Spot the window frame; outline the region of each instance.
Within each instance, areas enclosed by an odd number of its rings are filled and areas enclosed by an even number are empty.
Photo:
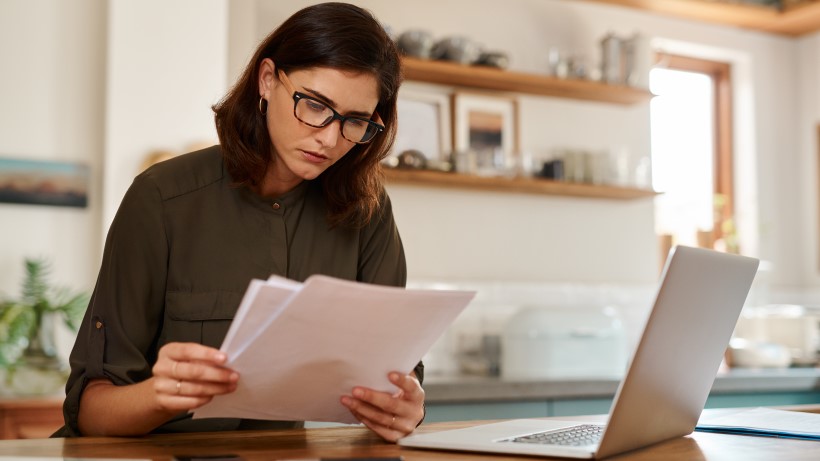
[[[686,56],[663,53],[658,53],[656,62],[668,69],[704,74],[710,77],[713,85],[714,139],[714,173],[713,196],[721,196],[725,199],[724,206],[714,212],[713,225],[709,246],[718,240],[724,239],[726,233],[723,228],[723,223],[734,222],[734,198],[733,149],[732,96],[731,71],[731,64]]]

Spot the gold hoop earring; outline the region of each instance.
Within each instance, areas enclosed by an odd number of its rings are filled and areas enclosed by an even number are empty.
[[[266,100],[262,97],[260,97],[258,106],[260,114],[265,115],[266,115],[267,109],[268,101]]]

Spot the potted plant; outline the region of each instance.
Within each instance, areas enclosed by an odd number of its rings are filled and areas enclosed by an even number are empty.
[[[51,286],[49,281],[50,265],[45,259],[26,259],[25,260],[25,275],[22,285],[22,294],[18,300],[7,299],[0,302],[0,370],[4,371],[2,388],[17,394],[52,394],[64,385],[67,377],[67,366],[58,356],[55,344],[55,328],[60,320],[72,331],[77,330],[89,300],[88,294],[81,292],[72,292],[66,288]]]

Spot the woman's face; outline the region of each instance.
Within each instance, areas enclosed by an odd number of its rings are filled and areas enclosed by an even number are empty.
[[[294,101],[293,94],[280,79],[274,63],[267,58],[262,64],[260,72],[260,95],[268,101],[266,120],[273,148],[273,158],[270,164],[276,179],[287,181],[297,181],[314,179],[343,156],[356,144],[343,137],[340,128],[341,121],[337,120],[321,128],[312,127],[294,117]],[[369,119],[374,112],[379,99],[377,79],[370,73],[353,73],[330,68],[316,67],[291,72],[286,76],[294,90],[322,102],[343,116],[363,117]]]

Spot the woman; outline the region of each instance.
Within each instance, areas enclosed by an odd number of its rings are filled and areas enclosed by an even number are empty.
[[[191,419],[189,411],[236,389],[239,374],[223,365],[228,358],[218,350],[250,279],[277,274],[301,281],[316,273],[370,283],[403,286],[406,278],[404,253],[388,199],[380,182],[380,163],[394,139],[400,64],[394,44],[371,14],[350,4],[330,3],[308,7],[294,14],[262,42],[236,85],[214,109],[220,145],[157,164],[134,179],[109,230],[97,284],[71,356],[71,370],[64,409],[66,424],[56,435],[139,435],[154,432],[201,431],[297,427],[302,423],[227,419]],[[388,375],[399,391],[388,393],[357,387],[340,400],[364,424],[390,442],[412,432],[424,417],[421,363],[410,375],[394,372]]]

